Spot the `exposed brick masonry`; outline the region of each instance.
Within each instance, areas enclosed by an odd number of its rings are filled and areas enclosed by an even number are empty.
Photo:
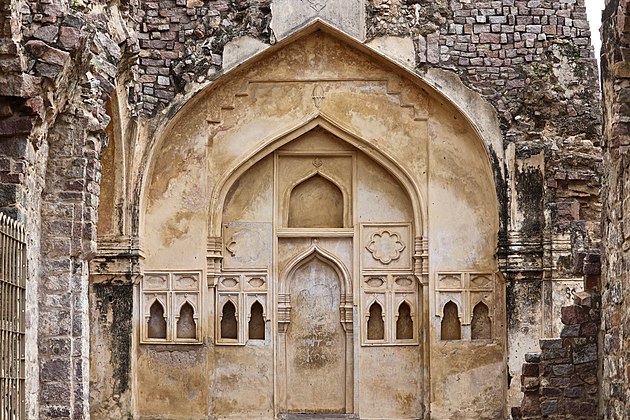
[[[137,101],[137,110],[145,115],[152,115],[157,109],[165,107],[188,84],[194,81],[199,83],[211,78],[221,69],[223,48],[228,41],[236,37],[247,35],[270,43],[271,32],[269,26],[271,17],[270,0],[250,0],[239,2],[223,0],[205,2],[201,0],[179,0],[153,1],[141,0],[138,17],[141,21],[138,37],[140,42],[139,65],[136,82],[131,97],[131,101]]]
[[[630,365],[628,357],[628,349],[630,344],[630,270],[630,86],[630,3],[626,0],[608,0],[604,11],[602,31],[603,44],[601,57],[604,107],[604,155],[606,184],[603,195],[604,201],[604,269],[602,281],[603,328],[602,393],[602,416],[606,419],[626,419],[630,410]]]
[[[113,15],[104,15],[96,5],[73,2],[82,10],[71,9],[64,1],[2,2],[0,13],[3,25],[0,47],[0,206],[3,211],[27,222],[29,275],[30,283],[27,293],[27,406],[29,418],[88,418],[88,370],[89,338],[87,331],[87,258],[95,248],[95,229],[100,177],[100,151],[107,141],[103,131],[109,121],[104,106],[114,86],[121,53],[118,43],[126,40],[125,32],[112,37],[108,23],[114,22]]]
[[[94,249],[100,173],[100,151],[107,141],[102,132],[108,121],[104,105],[117,82],[128,79],[129,108],[143,119],[153,117],[159,110],[177,105],[178,95],[220,75],[223,49],[228,41],[244,34],[272,44],[270,0],[187,0],[98,2],[53,0],[39,1],[12,0],[0,2],[0,208],[26,221],[29,228],[29,278],[41,280],[39,287],[30,288],[29,345],[29,410],[43,418],[83,418],[87,412],[87,261]],[[497,186],[502,208],[501,253],[504,270],[509,257],[508,287],[509,327],[512,332],[530,324],[516,306],[521,301],[531,309],[551,292],[538,292],[540,278],[598,275],[599,206],[598,195],[600,180],[598,95],[583,1],[500,1],[484,2],[403,0],[369,0],[367,6],[367,37],[386,35],[414,37],[419,72],[434,67],[455,71],[468,86],[484,95],[499,113],[507,151],[512,146],[517,162],[543,153],[545,168],[507,171],[517,186],[516,197],[506,197],[507,186]],[[622,264],[612,257],[614,268],[608,277],[610,286],[603,299],[618,306],[605,313],[607,360],[604,371],[614,379],[605,388],[618,407],[626,391],[617,391],[626,371],[618,370],[623,315]],[[507,210],[509,200],[515,200],[523,209],[527,223],[517,227],[510,222]],[[620,205],[611,206],[611,239],[620,238]],[[622,178],[609,178],[611,199],[622,202]],[[609,156],[613,169],[629,165],[616,151]],[[621,123],[614,131],[614,149],[626,139]],[[519,290],[512,285],[515,279],[523,279],[533,286]],[[626,84],[613,92],[623,100]],[[615,50],[610,60],[621,61],[621,50]],[[621,254],[623,239],[610,246]],[[611,23],[617,6],[608,6]],[[37,374],[42,382],[37,390]]]
[[[522,368],[521,384],[524,395],[521,407],[512,410],[513,417],[525,419],[555,418],[570,419],[594,419],[599,418],[597,414],[598,394],[598,344],[597,339],[600,316],[600,302],[597,296],[593,297],[587,292],[581,292],[576,298],[576,304],[562,308],[562,321],[564,325],[560,338],[546,339],[540,340],[541,353],[528,353]]]

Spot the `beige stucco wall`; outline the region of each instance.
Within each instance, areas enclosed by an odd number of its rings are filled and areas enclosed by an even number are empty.
[[[353,410],[365,418],[417,418],[430,403],[432,418],[500,418],[505,411],[505,364],[504,285],[496,275],[492,294],[494,339],[472,342],[464,324],[463,341],[441,342],[436,283],[439,272],[497,272],[498,207],[487,147],[466,118],[429,86],[375,55],[319,30],[262,55],[255,65],[241,67],[196,96],[172,120],[156,139],[146,180],[141,218],[146,270],[206,270],[207,238],[221,235],[223,223],[238,221],[273,222],[273,163],[269,153],[318,126],[343,140],[341,148],[356,154],[356,169],[351,170],[356,182],[354,222],[412,222],[414,235],[428,243],[423,268],[416,272],[419,282],[418,300],[420,337],[426,331],[425,339],[416,345],[393,347],[363,347],[355,339],[352,351]],[[214,288],[204,288],[203,345],[154,347],[146,344],[137,345],[135,369],[137,411],[140,416],[176,416],[183,408],[191,416],[271,418],[279,398],[274,383],[274,318],[267,322],[267,340],[254,346],[214,346]],[[353,304],[359,305],[358,279],[360,254],[365,246],[358,237],[354,244],[340,239],[323,241],[321,247],[338,253],[354,278]],[[270,269],[270,305],[274,303],[274,285],[285,261],[309,245],[283,238],[278,243],[278,271]],[[360,317],[353,322],[354,337],[360,337]],[[309,146],[326,148],[325,140]],[[396,401],[385,409],[385,401]]]

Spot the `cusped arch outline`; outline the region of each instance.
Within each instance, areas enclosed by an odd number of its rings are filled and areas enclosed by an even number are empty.
[[[504,150],[502,146],[502,137],[497,117],[491,106],[482,97],[459,82],[460,92],[445,86],[440,80],[423,76],[400,64],[382,53],[319,19],[315,19],[274,45],[255,54],[246,60],[225,72],[216,79],[199,86],[183,96],[181,100],[165,111],[149,135],[151,139],[141,157],[133,189],[134,214],[139,215],[132,220],[133,225],[132,230],[134,235],[140,235],[143,224],[142,219],[145,213],[147,202],[144,192],[150,182],[154,163],[158,156],[161,145],[168,137],[169,130],[176,126],[181,118],[185,118],[186,111],[197,106],[215,91],[237,76],[245,69],[268,58],[287,46],[319,30],[339,40],[355,50],[371,58],[393,72],[397,72],[425,91],[453,107],[465,120],[482,143],[490,169],[496,193],[501,193],[497,186],[505,187]],[[221,226],[216,224],[215,206],[208,211],[211,215],[209,230],[209,236],[219,236]],[[426,222],[426,208],[419,206],[422,210],[422,220]],[[500,230],[505,229],[503,217],[499,216]],[[426,224],[415,224],[422,227],[423,236],[426,236]],[[216,205],[217,200],[213,193],[212,203]],[[479,105],[484,108],[480,113]]]
[[[305,264],[316,258],[334,270],[340,281],[340,289],[341,299],[340,304],[344,306],[344,298],[352,297],[352,285],[350,272],[342,261],[333,254],[322,248],[317,243],[313,243],[310,247],[293,257],[287,265],[280,276],[280,280],[278,286],[278,293],[288,295],[290,287],[289,283],[296,271]]]

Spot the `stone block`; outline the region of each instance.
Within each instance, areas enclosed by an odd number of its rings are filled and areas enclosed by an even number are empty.
[[[564,392],[564,396],[568,398],[579,398],[583,396],[584,394],[584,387],[582,386],[572,386],[574,387],[569,387],[565,388]]]
[[[552,372],[554,376],[566,377],[572,375],[574,372],[574,366],[571,364],[558,364],[560,365],[556,365],[552,366]]]
[[[544,417],[545,416],[553,415],[558,413],[558,401],[554,400],[549,400],[547,401],[542,401],[541,404],[541,413]]]
[[[63,69],[61,66],[57,65],[49,64],[42,62],[37,61],[35,68],[36,72],[39,76],[46,78],[54,79],[60,74]]]
[[[547,349],[562,349],[562,339],[558,338],[554,338],[550,339],[543,339],[539,340],[540,346],[540,348],[544,350]]]
[[[560,336],[564,338],[565,337],[578,337],[580,334],[580,329],[581,325],[580,324],[576,324],[574,325],[565,325],[562,329]]]
[[[12,117],[0,120],[0,137],[5,137],[14,136],[22,134],[29,134],[34,126],[36,120],[31,116],[24,116],[22,117]]]
[[[529,363],[539,363],[541,359],[541,354],[538,352],[534,353],[526,353],[525,356],[525,361]]]
[[[539,365],[536,363],[524,363],[522,366],[522,373],[523,377],[538,377],[539,373]]]
[[[43,26],[39,28],[34,32],[33,36],[37,39],[41,40],[47,43],[52,43],[58,35],[59,29],[56,25],[46,25],[48,26]]]
[[[486,43],[497,44],[501,43],[501,35],[497,33],[482,33],[479,35],[479,39],[480,43]]]
[[[40,365],[40,380],[44,382],[69,381],[71,377],[71,364],[69,359],[52,359],[50,360],[44,360]]]
[[[597,343],[592,343],[594,344],[590,344],[582,346],[576,346],[573,350],[573,363],[578,364],[592,362],[597,360]]]
[[[585,291],[581,291],[581,292],[576,293],[573,297],[575,304],[578,305],[582,306],[591,307],[592,305],[592,296],[590,292]]]
[[[580,324],[585,322],[590,321],[589,313],[587,308],[575,305],[565,307],[561,308],[561,320],[563,324],[568,325]]]
[[[67,26],[61,26],[59,33],[59,38],[58,42],[64,49],[72,51],[76,49],[80,44],[82,37],[81,32],[77,29],[73,27]]]
[[[70,56],[68,52],[55,48],[39,40],[31,40],[26,43],[27,50],[36,58],[47,64],[63,66],[70,60]]]
[[[593,337],[597,335],[599,329],[597,324],[594,322],[586,322],[588,323],[581,324],[580,327],[580,336]]]
[[[70,382],[66,379],[63,383],[57,383],[41,382],[40,393],[41,402],[45,404],[54,404],[58,403],[62,405],[70,400],[71,391],[70,386]],[[63,382],[64,378],[61,378]]]
[[[545,387],[542,387],[541,392],[541,396],[551,398],[560,397],[562,394],[562,389],[557,387],[549,386]]]

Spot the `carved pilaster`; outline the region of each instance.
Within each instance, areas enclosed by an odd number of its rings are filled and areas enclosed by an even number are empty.
[[[421,237],[414,237],[413,271],[414,275],[419,283],[423,286],[429,285],[428,284],[429,262],[428,257],[428,239]]]
[[[353,330],[353,311],[352,294],[341,294],[340,315],[340,321],[346,333],[351,333]]]
[[[207,279],[208,287],[216,287],[221,271],[221,264],[223,257],[222,237],[209,237],[207,241]]]
[[[501,268],[503,272],[512,273],[517,277],[532,278],[540,278],[543,271],[543,245],[541,236],[525,236],[515,230],[508,233],[508,239],[506,249],[506,257]]]
[[[126,237],[99,239],[96,256],[89,261],[90,277],[89,297],[90,305],[90,349],[91,379],[102,385],[91,390],[90,401],[93,410],[105,410],[115,413],[117,418],[127,418],[132,416],[132,391],[130,385],[134,374],[128,367],[133,365],[131,361],[133,336],[133,329],[134,287],[141,279],[141,264],[144,257],[141,246],[136,238]],[[112,395],[119,395],[114,404],[111,400]]]

